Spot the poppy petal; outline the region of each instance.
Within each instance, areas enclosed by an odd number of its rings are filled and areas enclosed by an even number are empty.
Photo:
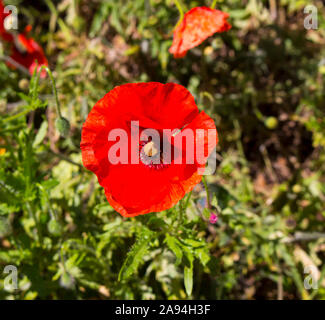
[[[229,30],[232,26],[226,21],[229,15],[219,10],[212,9],[207,7],[196,7],[186,13],[181,23],[175,28],[173,42],[169,50],[169,52],[173,54],[175,58],[180,58],[185,56],[188,50],[199,45],[206,39],[215,33]]]

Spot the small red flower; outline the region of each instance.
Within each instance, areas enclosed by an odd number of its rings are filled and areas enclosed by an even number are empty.
[[[29,70],[30,74],[33,74],[35,68],[38,64],[38,72],[41,66],[48,66],[48,61],[41,46],[32,38],[30,38],[26,35],[31,31],[31,26],[27,26],[24,33],[18,35],[14,45],[12,49],[11,58],[16,62],[23,66]],[[45,78],[46,76],[46,72],[43,70],[40,77]]]
[[[169,209],[173,206],[199,183],[202,177],[198,172],[199,168],[204,168],[205,164],[196,160],[189,164],[185,161],[187,143],[182,142],[179,156],[171,157],[169,162],[165,160],[165,153],[150,139],[143,141],[132,133],[132,123],[138,122],[139,133],[140,137],[145,129],[154,129],[159,132],[159,139],[163,137],[166,129],[173,131],[173,135],[168,137],[172,154],[176,147],[174,136],[188,129],[194,133],[194,142],[197,136],[196,129],[201,129],[204,135],[204,155],[206,159],[218,142],[214,121],[204,112],[199,112],[193,97],[187,89],[180,85],[172,83],[164,84],[154,82],[144,83],[127,84],[114,88],[95,104],[83,126],[80,146],[84,166],[96,174],[100,185],[104,188],[107,199],[114,209],[125,217],[131,217],[152,212],[158,212]],[[115,142],[109,141],[108,137],[111,132],[117,129],[125,131],[128,139],[127,148],[127,163],[121,163],[113,164],[108,155],[112,151]],[[208,130],[212,130],[215,134],[212,140],[206,139]],[[139,159],[138,163],[134,163],[133,159]],[[179,129],[176,134],[174,129]],[[183,161],[179,164],[180,157]],[[155,162],[158,158],[162,161]]]
[[[175,28],[173,42],[169,50],[170,53],[174,54],[174,58],[180,58],[185,56],[188,50],[199,45],[206,39],[214,34],[226,31],[230,29],[231,25],[227,22],[228,14],[221,11],[205,7],[196,7],[187,12],[179,25]]]
[[[8,42],[12,42],[13,40],[13,36],[5,29],[4,24],[5,18],[11,13],[4,13],[4,10],[5,8],[3,3],[2,0],[0,0],[0,39],[1,39]]]

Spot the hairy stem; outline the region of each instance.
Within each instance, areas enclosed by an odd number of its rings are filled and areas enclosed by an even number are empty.
[[[55,98],[57,111],[60,118],[61,117],[62,117],[59,101],[57,92],[55,80],[51,71],[47,66],[43,66],[40,68],[40,72],[44,69],[48,74],[51,80],[53,94]]]
[[[184,15],[183,4],[178,0],[174,0],[174,2],[179,12],[180,16],[178,21],[175,27],[174,26],[174,30],[182,21],[184,17]]]
[[[211,5],[211,9],[214,9],[218,1],[219,0],[213,0],[213,1]]]

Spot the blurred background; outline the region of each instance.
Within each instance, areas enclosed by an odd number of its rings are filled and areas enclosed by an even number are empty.
[[[324,93],[325,65],[325,8],[322,1],[288,0],[240,0],[218,1],[216,8],[230,13],[231,31],[212,36],[181,59],[174,59],[168,50],[172,42],[172,31],[180,16],[173,0],[96,0],[28,1],[11,0],[3,2],[18,7],[19,33],[28,25],[33,26],[30,35],[43,49],[55,79],[63,116],[69,120],[72,129],[66,138],[61,137],[54,125],[57,115],[49,77],[40,80],[39,85],[23,70],[8,66],[8,49],[4,41],[0,49],[0,299],[302,299],[325,299],[325,151],[325,97]],[[113,87],[127,82],[175,82],[183,85],[193,94],[200,109],[205,111],[215,120],[220,140],[217,150],[217,172],[207,178],[213,205],[220,215],[217,224],[210,224],[205,207],[206,195],[203,185],[198,185],[183,209],[180,219],[174,209],[130,219],[123,218],[108,204],[95,176],[82,167],[79,145],[82,125],[94,104]],[[315,5],[318,28],[307,30],[304,26],[306,5]],[[8,264],[17,267],[17,286],[9,289],[5,286],[8,273],[3,272]],[[182,1],[188,9],[198,6],[210,6],[212,1]],[[145,243],[137,240],[143,232],[151,238]]]

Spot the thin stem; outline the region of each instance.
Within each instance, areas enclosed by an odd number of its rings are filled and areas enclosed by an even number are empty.
[[[15,115],[8,117],[3,120],[3,123],[9,122],[27,114],[32,110],[25,110]]]
[[[206,191],[207,201],[207,208],[210,209],[211,209],[210,198],[210,194],[207,183],[205,176],[203,174],[202,179],[202,181],[204,185]]]
[[[184,17],[184,12],[181,2],[178,0],[174,0],[174,2],[179,12],[180,16],[178,21],[174,28],[175,30],[177,27],[182,21]]]
[[[214,9],[218,1],[219,0],[213,0],[211,7],[211,9]]]
[[[201,71],[202,87],[205,91],[206,83],[205,79],[207,79],[207,68],[206,57],[204,53],[204,47],[202,44],[201,49],[201,65],[200,63]]]
[[[55,98],[57,111],[60,118],[62,117],[59,101],[57,92],[56,85],[53,75],[50,69],[46,66],[41,66],[40,71],[44,69],[48,74],[51,80],[53,94]]]
[[[183,199],[181,199],[179,203],[179,210],[178,223],[181,224],[183,220]]]
[[[84,169],[84,167],[80,164],[75,162],[69,158],[62,154],[58,153],[57,153],[54,151],[50,149],[49,152],[54,155],[65,161],[66,161],[74,165],[79,167],[80,169]]]
[[[192,191],[190,191],[187,196],[185,202],[184,209],[186,210],[189,204],[190,199],[192,194]]]

